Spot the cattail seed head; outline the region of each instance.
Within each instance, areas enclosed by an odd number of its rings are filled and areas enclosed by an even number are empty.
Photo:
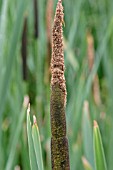
[[[55,86],[55,85],[59,86],[59,87],[62,91],[62,92],[64,95],[64,103],[66,103],[66,89],[64,73],[65,68],[64,65],[64,58],[63,41],[63,29],[62,31],[63,19],[64,15],[63,10],[62,2],[63,1],[59,0],[57,5],[56,12],[54,20],[54,22],[52,34],[52,51],[51,68],[52,77],[51,80],[51,87]]]
[[[63,20],[64,15],[63,10],[62,2],[63,1],[59,0],[57,4],[57,6],[54,21],[52,33],[52,50],[51,67],[51,71],[52,75],[51,80],[51,99],[50,103],[51,123],[51,130],[52,134],[51,141],[51,154],[52,166],[52,170],[70,170],[69,159],[68,140],[66,136],[66,119],[65,115],[66,97],[66,89],[64,73],[65,68],[64,63],[64,59],[63,40],[63,33],[62,26],[64,21]]]

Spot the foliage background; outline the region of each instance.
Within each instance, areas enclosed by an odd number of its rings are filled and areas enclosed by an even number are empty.
[[[38,0],[37,6],[38,18],[34,14],[34,1],[26,0],[0,0],[0,170],[20,169],[26,170],[30,170],[27,139],[26,130],[26,105],[23,105],[24,95],[29,95],[31,106],[31,113],[36,115],[40,132],[41,141],[43,153],[44,168],[47,170],[51,169],[50,156],[50,137],[51,139],[50,125],[50,72],[48,64],[50,61],[50,52],[47,35],[47,26],[51,26],[51,22],[47,19],[50,13],[53,17],[57,1],[53,0],[53,13],[51,13],[51,7],[49,7],[49,13],[47,13],[47,0]],[[67,127],[67,133],[69,141],[71,170],[83,170],[84,166],[83,155],[94,169],[93,146],[93,135],[92,131],[93,125],[93,120],[96,119],[99,125],[102,137],[108,169],[108,170],[112,170],[113,164],[112,158],[113,158],[112,146],[113,142],[113,122],[112,124],[113,118],[112,114],[113,108],[113,74],[112,76],[113,67],[113,0],[101,0],[97,1],[87,0],[64,0],[63,2],[65,17],[64,19],[65,23],[63,30],[64,30],[64,41],[65,63],[66,68],[65,73],[67,89],[67,105],[66,109]],[[89,69],[88,49],[91,49],[91,53],[94,57],[93,67]],[[26,58],[22,59],[22,34],[26,40],[23,47]],[[88,37],[89,33],[94,42],[93,48],[88,43]],[[37,23],[38,37],[35,33],[34,22],[37,18]],[[97,88],[94,93],[92,89],[95,83],[96,82]],[[23,61],[24,63],[24,68],[26,72],[23,80]],[[100,98],[100,102],[94,98],[95,94]],[[26,23],[26,32],[22,33]],[[98,81],[94,81],[96,75]]]

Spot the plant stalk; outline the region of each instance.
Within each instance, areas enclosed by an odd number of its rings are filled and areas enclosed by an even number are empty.
[[[52,33],[52,50],[51,67],[51,71],[52,75],[51,80],[51,99],[50,103],[51,123],[51,130],[52,134],[51,143],[51,152],[52,166],[52,170],[70,170],[69,159],[68,140],[66,136],[66,119],[65,115],[66,99],[67,92],[66,91],[66,87],[64,73],[65,68],[64,64],[64,60],[63,41],[63,29],[62,31],[63,19],[64,16],[62,2],[63,1],[59,0],[57,4]]]

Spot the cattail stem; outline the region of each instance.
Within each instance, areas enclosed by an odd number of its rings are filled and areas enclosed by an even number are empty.
[[[53,0],[49,0],[47,1],[46,14],[46,29],[47,43],[47,54],[45,66],[45,77],[44,79],[46,84],[50,83],[50,69],[51,55],[51,48],[52,44],[51,41],[52,27],[53,12]]]
[[[39,30],[38,25],[38,0],[34,0],[34,35],[37,40],[39,33],[39,31],[38,28]]]
[[[64,73],[65,68],[64,65],[64,60],[63,41],[63,34],[62,27],[64,14],[63,13],[63,9],[62,2],[63,1],[59,0],[57,4],[56,12],[54,20],[54,23],[52,33],[52,50],[51,69],[52,76],[51,81],[51,99],[50,103],[51,121],[51,130],[52,134],[51,143],[51,152],[52,166],[52,170],[68,170],[70,169],[69,162],[68,139],[67,141],[66,134],[66,120],[65,115],[66,97],[66,93],[67,95],[66,89]]]
[[[27,78],[27,17],[25,17],[23,30],[22,39],[22,43],[21,52],[22,56],[23,68],[23,79],[26,80]]]

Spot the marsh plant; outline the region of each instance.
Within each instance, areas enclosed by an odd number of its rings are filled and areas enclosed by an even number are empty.
[[[51,122],[51,131],[52,135],[51,140],[51,151],[52,169],[55,170],[57,169],[62,170],[69,170],[70,168],[69,161],[69,157],[68,140],[66,136],[66,117],[65,113],[66,101],[66,96],[67,96],[65,80],[64,73],[65,68],[64,64],[64,60],[63,41],[63,32],[62,27],[64,20],[64,16],[62,2],[63,1],[59,0],[57,4],[56,10],[53,27],[52,34],[52,49],[51,68],[51,75],[52,73],[51,82],[51,98],[50,102]]]
[[[63,11],[62,0],[58,0],[53,26],[52,33],[52,47],[51,68],[51,88],[50,107],[51,129],[51,160],[52,170],[70,170],[69,149],[67,135],[66,130],[67,132],[66,125],[66,115],[65,111],[66,107],[66,99],[67,95],[66,86],[66,81],[64,75],[65,68],[64,61],[64,57],[63,36],[63,29],[62,29],[64,21],[64,15]],[[37,125],[36,119],[34,116],[34,124],[32,128],[32,132],[31,132],[29,111],[28,110],[27,123],[28,121],[28,126],[27,128],[28,132],[29,154],[30,159],[31,167],[32,170],[37,169],[43,170],[43,165],[41,149],[40,137]],[[106,161],[105,159],[101,137],[98,125],[96,121],[94,121],[94,156],[93,154],[93,147],[89,146],[92,159],[88,158],[92,162],[91,166],[90,164],[87,160],[87,159],[83,157],[82,159],[84,166],[86,170],[96,168],[96,170],[107,170]],[[89,104],[86,100],[84,103],[84,126],[84,131],[86,128],[86,135],[92,135],[91,134],[91,129],[89,121],[85,119],[88,119],[89,109]],[[88,35],[88,52],[90,72],[93,66],[94,54],[93,40],[91,36],[89,37]],[[86,127],[89,126],[89,134],[88,133]],[[33,133],[33,129],[35,129],[35,133]],[[95,164],[94,162],[94,158],[95,156]],[[89,136],[85,136],[84,138],[88,137]]]
[[[113,70],[113,4],[113,0],[106,1],[106,0],[93,1],[81,0],[22,0],[0,0],[0,170],[65,170],[113,170],[113,122],[113,87],[113,78],[112,74]],[[27,111],[27,120],[25,119]]]

